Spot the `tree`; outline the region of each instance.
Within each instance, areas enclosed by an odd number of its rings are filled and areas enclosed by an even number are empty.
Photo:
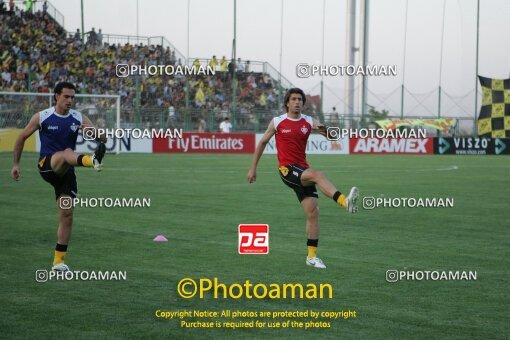
[[[372,107],[371,107],[369,111],[369,115],[370,115],[369,119],[369,123],[374,123],[376,122],[374,121],[387,119],[389,112],[390,111],[384,110],[383,110],[380,112],[374,109],[376,108]]]
[[[385,110],[380,111],[382,112],[376,110],[375,107],[369,105],[370,108],[368,112],[368,117],[364,117],[360,122],[360,126],[363,128],[369,127],[367,126],[371,124],[376,124],[375,122],[378,120],[383,120],[388,118],[389,111]]]

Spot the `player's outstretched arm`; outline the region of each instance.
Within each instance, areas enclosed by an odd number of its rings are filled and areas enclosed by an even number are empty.
[[[96,129],[96,127],[88,117],[84,115],[82,115],[82,117],[83,121],[81,126],[80,127],[82,130],[83,132],[83,128],[92,128]],[[103,142],[101,143],[106,143],[107,141],[107,139],[105,135],[101,135],[101,136],[96,135],[96,141]]]
[[[252,183],[256,181],[256,169],[260,158],[267,144],[272,137],[276,132],[273,120],[271,120],[267,129],[262,138],[259,142],[256,148],[251,166],[248,172],[247,178],[249,183]]]
[[[26,139],[28,139],[34,132],[40,128],[39,121],[39,113],[36,113],[31,119],[27,125],[20,134],[16,140],[13,153],[14,155],[13,166],[11,172],[11,176],[14,180],[18,181],[21,174],[19,163]]]

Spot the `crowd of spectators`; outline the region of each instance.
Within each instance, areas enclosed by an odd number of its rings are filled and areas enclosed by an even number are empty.
[[[214,75],[175,76],[169,75],[147,76],[121,78],[116,76],[116,64],[156,65],[182,65],[182,61],[170,48],[154,45],[109,43],[105,39],[100,28],[96,33],[95,28],[86,33],[84,55],[82,55],[82,35],[79,29],[75,32],[68,33],[49,16],[45,10],[36,12],[19,10],[16,6],[7,8],[5,2],[0,0],[0,58],[1,74],[0,91],[49,93],[59,81],[69,81],[77,85],[78,91],[90,94],[106,94],[121,95],[121,109],[129,114],[124,118],[128,122],[134,120],[135,112],[138,107],[141,112],[172,112],[176,122],[185,113],[186,101],[185,91],[187,79],[189,88],[189,104],[194,114],[192,120],[198,124],[201,118],[212,115],[217,123],[231,114],[233,103],[233,79],[234,71],[237,79],[236,116],[240,125],[246,125],[259,118],[261,112],[271,116],[278,111],[277,98],[278,94],[276,82],[267,74],[260,72],[250,72],[250,61],[243,61],[239,58],[236,63],[223,57],[220,61],[215,56],[207,62],[196,60],[193,64],[197,66],[210,66],[217,71]]]

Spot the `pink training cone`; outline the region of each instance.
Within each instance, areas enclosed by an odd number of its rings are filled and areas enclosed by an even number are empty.
[[[167,242],[168,240],[165,236],[161,235],[159,235],[155,237],[153,241],[158,242]]]

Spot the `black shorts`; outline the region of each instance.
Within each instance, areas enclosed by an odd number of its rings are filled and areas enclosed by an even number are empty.
[[[294,190],[300,203],[307,197],[313,197],[318,198],[317,190],[315,185],[307,186],[303,186],[301,183],[301,174],[307,169],[299,165],[293,164],[294,165],[281,166],[279,169],[279,173],[282,180],[285,184]]]
[[[75,199],[78,191],[77,188],[77,183],[74,168],[70,167],[64,175],[60,176],[53,171],[51,167],[51,159],[52,155],[43,157],[38,164],[38,169],[41,176],[45,181],[51,184],[54,188],[56,199],[63,195],[70,196]]]

